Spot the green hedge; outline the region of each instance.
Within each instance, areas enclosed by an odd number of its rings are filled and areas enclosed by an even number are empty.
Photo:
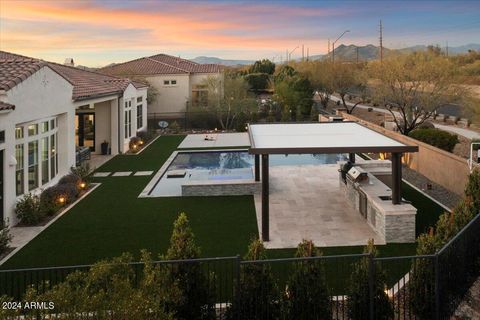
[[[444,150],[450,152],[452,152],[455,146],[459,141],[457,135],[453,134],[437,129],[427,128],[422,129],[417,129],[411,132],[410,132],[409,136],[413,138],[426,143]]]

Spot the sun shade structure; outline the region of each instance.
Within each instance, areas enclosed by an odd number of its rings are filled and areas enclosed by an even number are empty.
[[[392,153],[392,204],[401,204],[401,183],[402,179],[401,164],[402,153],[409,152],[418,152],[418,146],[407,145],[383,135],[355,122],[317,122],[315,123],[283,123],[253,124],[248,126],[249,137],[251,146],[249,152],[255,155],[255,180],[260,182],[260,157],[261,155],[262,205],[262,239],[269,242],[269,154],[328,154],[349,153],[351,162],[355,161],[355,153]]]

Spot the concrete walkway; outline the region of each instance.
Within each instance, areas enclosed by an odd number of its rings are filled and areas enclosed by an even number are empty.
[[[477,131],[471,130],[464,128],[460,128],[453,126],[444,125],[436,123],[432,123],[435,127],[441,130],[451,132],[464,137],[468,139],[480,139],[480,135]],[[391,114],[388,110],[381,108],[358,104],[356,108],[366,109],[371,108],[375,111],[380,113]],[[336,102],[337,101],[341,101],[341,99],[335,96],[331,96],[331,100]],[[352,106],[355,104],[350,102],[346,102],[347,106]],[[399,113],[394,111],[395,115],[400,115]]]
[[[329,165],[282,166],[270,167],[270,241],[265,243],[265,247],[270,249],[277,248],[294,248],[304,239],[310,239],[319,247],[366,245],[368,239],[374,238],[376,244],[384,244],[380,237],[367,223],[363,217],[348,204],[339,183],[337,165]],[[255,194],[255,203],[259,233],[261,235],[261,194]]]

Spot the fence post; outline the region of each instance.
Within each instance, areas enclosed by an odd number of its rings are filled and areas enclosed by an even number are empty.
[[[236,258],[236,273],[235,278],[236,276],[235,294],[234,292],[235,297],[233,298],[236,300],[231,302],[238,305],[235,307],[237,308],[239,307],[240,303],[240,292],[241,288],[240,287],[241,267],[241,259],[240,255],[237,255]],[[238,317],[240,317],[240,313],[238,312],[237,313],[237,319],[242,320]],[[238,311],[238,309],[233,309],[236,310]]]
[[[187,129],[187,111],[185,111],[184,114],[184,131],[188,130]]]
[[[434,262],[435,282],[435,319],[438,320],[440,319],[440,277],[439,258],[439,254],[437,253],[434,258]]]
[[[374,291],[375,271],[374,256],[370,253],[368,256],[369,273],[368,277],[369,285],[369,311],[370,315],[369,319],[373,320],[375,319],[374,310]]]

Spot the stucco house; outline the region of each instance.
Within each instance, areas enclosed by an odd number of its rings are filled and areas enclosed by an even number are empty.
[[[189,107],[194,107],[206,102],[207,98],[207,90],[203,83],[206,78],[210,76],[223,77],[220,66],[216,64],[200,64],[184,59],[164,54],[159,54],[148,57],[145,57],[130,61],[105,67],[98,71],[109,75],[120,76],[147,82],[152,87],[156,89],[157,93],[155,101],[149,103],[148,113],[175,113],[188,111]]]
[[[147,85],[122,78],[118,78],[2,51],[0,52],[0,220],[13,225],[16,221],[14,209],[17,198],[28,192],[35,193],[54,184],[76,164],[76,147],[89,148],[94,155],[100,153],[102,141],[108,142],[111,155],[128,151],[130,138],[140,131],[147,129],[147,102]]]

